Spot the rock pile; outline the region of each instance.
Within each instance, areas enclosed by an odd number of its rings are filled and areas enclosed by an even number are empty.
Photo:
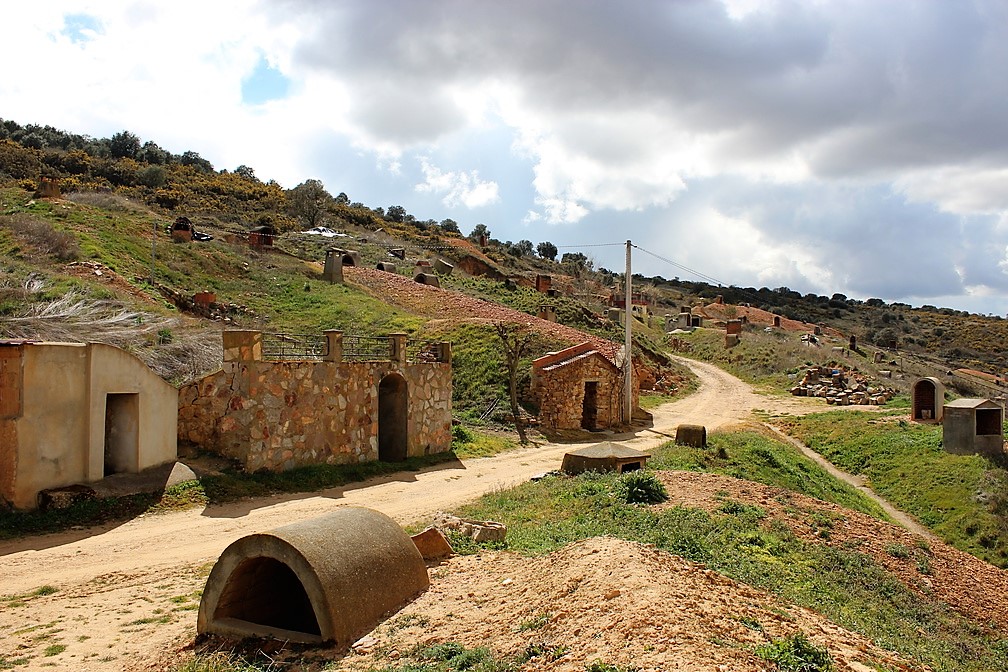
[[[806,372],[800,383],[791,389],[792,395],[825,398],[827,403],[833,405],[885,405],[896,393],[893,389],[876,384],[867,377],[855,371],[849,372],[842,368],[822,367],[810,367]]]

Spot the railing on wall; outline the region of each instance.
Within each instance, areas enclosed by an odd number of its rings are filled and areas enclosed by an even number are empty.
[[[391,359],[391,352],[390,339],[386,337],[379,337],[343,334],[342,339],[343,347],[342,356],[344,360],[361,361],[383,361]]]
[[[328,353],[328,342],[325,336],[320,334],[300,334],[270,333],[262,332],[262,355],[264,360],[276,361],[314,359],[324,359]]]
[[[414,362],[435,362],[442,361],[443,356],[441,343],[432,341],[425,341],[413,339],[407,339],[406,354],[407,361]]]
[[[332,362],[349,361],[391,361],[399,363],[451,363],[451,344],[411,339],[405,333],[396,333],[383,336],[370,336],[355,334],[345,334],[338,330],[328,330],[319,335],[313,334],[274,333],[239,330],[228,330],[223,333],[224,362],[249,361],[311,361],[316,360]]]

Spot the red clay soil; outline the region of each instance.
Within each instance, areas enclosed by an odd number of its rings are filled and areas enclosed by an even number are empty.
[[[802,632],[819,646],[827,647],[838,671],[900,670],[919,669],[809,610],[792,605],[677,556],[641,544],[602,536],[574,543],[544,557],[526,558],[507,552],[483,552],[478,555],[453,558],[432,569],[430,589],[326,669],[360,671],[382,669],[415,647],[455,641],[469,648],[489,646],[498,657],[537,653],[519,669],[556,672],[581,672],[593,662],[650,672],[754,672],[772,669],[772,665],[754,654],[757,646]]]
[[[574,345],[588,341],[600,352],[612,360],[621,346],[613,342],[564,325],[544,320],[523,312],[470,296],[454,290],[433,287],[418,283],[404,276],[361,267],[343,267],[345,279],[386,302],[416,314],[460,321],[472,321],[503,322],[524,325],[545,337]]]
[[[737,319],[744,316],[750,324],[762,326],[773,326],[775,317],[780,319],[780,329],[795,332],[812,332],[815,325],[787,318],[758,308],[717,303],[711,303],[696,310],[709,319],[725,321],[729,319]],[[827,335],[837,338],[843,338],[843,334],[834,328],[828,327],[823,327],[823,332]]]
[[[925,540],[902,527],[881,521],[867,515],[784,489],[719,475],[687,472],[658,472],[671,498],[661,507],[682,506],[715,511],[729,499],[746,504],[759,506],[766,511],[765,526],[772,521],[783,522],[797,536],[804,540],[863,553],[870,556],[914,592],[935,597],[976,623],[989,623],[1003,632],[1008,632],[1008,572],[936,540]]]

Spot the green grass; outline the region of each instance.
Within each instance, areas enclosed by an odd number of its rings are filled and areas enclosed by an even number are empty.
[[[781,672],[827,672],[834,669],[833,662],[827,650],[814,644],[807,639],[804,634],[800,633],[792,637],[773,641],[766,645],[757,648],[756,653],[762,658],[775,663]]]
[[[912,515],[953,546],[1002,567],[1008,567],[1008,471],[983,457],[954,455],[945,452],[941,446],[941,426],[911,423],[889,416],[860,412],[834,412],[790,419],[786,423],[786,430],[847,472],[866,475],[872,488],[900,509]]]
[[[452,451],[459,459],[465,459],[492,456],[515,448],[520,445],[514,440],[506,436],[491,434],[468,428],[461,424],[455,424],[452,429]]]
[[[46,647],[43,652],[43,656],[49,657],[57,655],[61,653],[66,650],[67,646],[62,644],[53,644]]]
[[[701,563],[734,579],[773,592],[788,601],[812,608],[844,627],[863,634],[881,646],[928,665],[935,670],[976,670],[1008,669],[1008,643],[981,626],[973,624],[937,600],[911,591],[864,553],[802,541],[781,524],[760,524],[765,514],[757,507],[725,507],[717,513],[681,507],[658,509],[624,504],[616,494],[619,476],[588,474],[572,478],[549,478],[485,496],[459,512],[462,516],[500,521],[508,526],[508,548],[527,554],[545,554],[573,541],[603,535],[649,544]]]
[[[716,431],[708,436],[708,448],[700,449],[677,445],[672,442],[666,443],[654,452],[649,464],[651,468],[711,472],[780,487],[824,500],[883,519],[887,519],[881,508],[855,488],[832,477],[825,470],[803,456],[792,447],[754,431],[725,433]]]
[[[815,364],[824,364],[829,358],[829,352],[821,349],[812,349],[800,342],[799,335],[776,330],[772,333],[766,333],[761,330],[746,330],[742,335],[740,345],[730,349],[724,349],[724,332],[716,329],[697,329],[691,333],[676,336],[689,344],[692,350],[681,354],[688,357],[710,362],[740,378],[764,388],[779,392],[788,389],[793,383],[786,374],[799,372],[802,368]]]
[[[510,423],[510,413],[507,370],[501,344],[493,324],[480,323],[442,324],[422,329],[419,335],[426,339],[452,342],[453,412],[471,423],[479,422],[479,418],[494,402],[498,402],[496,411],[489,416],[487,420]],[[519,389],[527,388],[530,376],[531,360],[550,351],[566,347],[570,344],[546,339],[536,334],[525,356],[520,362],[518,379]]]

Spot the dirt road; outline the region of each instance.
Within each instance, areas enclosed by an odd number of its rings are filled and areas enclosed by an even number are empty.
[[[51,663],[83,670],[108,670],[147,666],[154,655],[193,638],[197,595],[212,564],[227,545],[241,536],[322,514],[340,506],[357,505],[378,509],[403,524],[430,519],[437,511],[450,509],[494,489],[505,488],[557,467],[571,444],[548,444],[487,458],[462,461],[316,493],[263,498],[157,515],[145,515],[121,524],[0,543],[0,595],[20,597],[0,599],[0,662],[23,661],[21,669],[34,669]],[[597,436],[596,440],[613,439],[641,449],[652,448],[669,439],[680,423],[703,424],[710,430],[751,418],[753,409],[795,413],[824,409],[820,401],[787,397],[771,398],[754,394],[749,386],[712,365],[683,360],[701,379],[697,393],[654,410],[653,427],[630,433]],[[43,585],[57,589],[51,594],[31,595]]]

